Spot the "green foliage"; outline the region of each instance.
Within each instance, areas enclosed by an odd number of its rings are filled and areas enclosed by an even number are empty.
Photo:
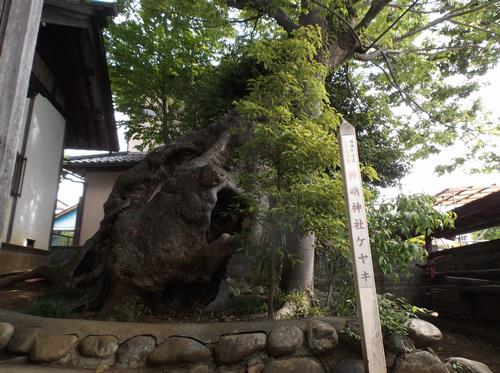
[[[367,206],[370,235],[370,242],[374,266],[384,274],[390,276],[397,282],[401,275],[408,273],[410,265],[416,260],[422,259],[426,254],[424,247],[424,236],[436,231],[453,226],[455,216],[451,213],[441,213],[433,207],[434,199],[426,195],[415,195],[407,196],[401,195],[393,200],[376,205],[372,203]],[[333,302],[330,306],[333,313],[341,315],[351,315],[356,314],[356,309],[351,258],[347,241],[338,241],[331,245],[324,245],[318,254],[319,263],[326,271],[332,284],[336,285],[336,291],[333,297]],[[390,329],[392,301],[399,302],[399,300],[388,299],[387,304],[381,302],[389,313],[385,316],[382,315],[386,310],[381,310],[381,318],[388,316],[385,322]],[[410,311],[402,302],[397,308]]]
[[[259,248],[270,273],[270,289],[274,289],[276,279],[274,273],[280,266],[283,259],[291,261],[296,260],[286,251],[286,237],[288,232],[303,234],[313,233],[320,239],[327,239],[337,235],[337,225],[344,225],[338,211],[343,211],[341,185],[336,172],[330,171],[338,168],[339,160],[335,131],[340,119],[330,107],[324,81],[327,71],[322,64],[312,62],[321,44],[321,35],[318,28],[308,27],[295,30],[293,38],[266,40],[254,44],[248,53],[268,72],[249,81],[249,94],[237,102],[236,108],[242,116],[252,124],[253,130],[250,140],[242,147],[240,155],[242,162],[250,165],[245,173],[240,176],[239,182],[249,202],[249,212],[256,216],[266,232],[266,237]],[[269,201],[266,205],[261,204],[263,200]]]
[[[247,49],[242,44],[238,44],[231,47],[230,51],[222,57],[219,64],[209,69],[198,79],[194,82],[189,95],[186,99],[186,106],[184,111],[182,120],[196,128],[202,127],[212,123],[234,108],[235,102],[247,96],[249,92],[249,82],[256,78],[260,75],[265,74],[265,70],[255,59],[248,55]]]
[[[434,198],[426,195],[414,195],[408,196],[400,195],[396,199],[383,203],[368,210],[369,217],[370,241],[375,264],[384,274],[388,274],[397,280],[400,274],[407,272],[408,266],[412,261],[421,259],[426,255],[423,248],[425,236],[429,236],[432,232],[453,227],[455,217],[453,213],[441,213],[434,208]]]
[[[393,333],[403,335],[407,335],[407,329],[405,325],[410,318],[416,317],[416,313],[424,311],[424,309],[411,305],[403,298],[395,298],[389,295],[385,294],[378,297],[378,305],[381,325],[384,333],[392,334]]]
[[[388,101],[363,93],[360,88],[353,88],[352,78],[348,69],[344,68],[335,71],[328,76],[326,84],[332,106],[336,112],[342,113],[345,119],[355,126],[358,143],[360,161],[364,164],[370,165],[376,170],[378,177],[374,182],[365,178],[365,182],[371,183],[377,186],[385,186],[392,185],[405,175],[409,167],[403,144],[400,138],[394,135],[394,125],[395,120],[391,111]]]
[[[141,302],[140,298],[136,297],[131,298],[123,299],[121,303],[114,308],[114,315],[117,320],[127,322],[132,322],[143,319],[151,315],[152,311],[150,307]]]
[[[232,29],[224,19],[224,15],[227,10],[215,1],[199,1],[193,2],[181,0],[122,0],[119,4],[121,15],[110,27],[107,37],[107,46],[110,74],[116,108],[130,118],[127,122],[127,138],[133,137],[141,141],[143,146],[154,146],[174,139],[192,128],[189,123],[181,121],[186,101],[191,93],[193,82],[212,68],[211,63],[215,56],[225,48],[221,38],[231,35]],[[209,21],[212,27],[206,27]]]
[[[477,232],[473,232],[472,236],[474,240],[486,240],[484,241],[495,240],[500,239],[500,227],[493,227]]]
[[[455,0],[435,3],[416,3],[406,0],[372,9],[369,2],[327,0],[323,1],[248,1],[120,0],[118,5],[122,12],[110,29],[108,43],[110,70],[117,108],[129,115],[128,136],[134,136],[148,144],[155,144],[170,140],[189,129],[218,117],[231,108],[234,100],[240,100],[248,91],[248,82],[259,81],[254,74],[265,76],[270,65],[282,65],[278,55],[257,58],[267,67],[262,70],[242,52],[259,44],[295,38],[295,32],[312,24],[321,25],[320,35],[314,48],[314,56],[305,61],[307,76],[315,64],[325,69],[312,81],[314,86],[328,74],[332,77],[327,82],[333,107],[357,126],[361,141],[360,151],[363,162],[370,164],[379,172],[381,185],[390,184],[404,173],[408,160],[439,152],[459,139],[469,142],[468,150],[439,169],[443,173],[477,155],[491,171],[499,163],[493,137],[498,135],[498,124],[488,119],[475,95],[479,86],[475,78],[496,65],[500,35],[498,25],[500,5],[496,2]],[[316,88],[302,90],[311,96],[310,102],[319,97]],[[275,81],[287,78],[284,69],[281,78],[271,71]],[[342,44],[347,54],[343,59],[338,47]]]
[[[32,302],[25,311],[25,312],[29,314],[43,317],[64,318],[70,318],[72,315],[71,305],[72,301],[76,300],[77,296],[73,290],[69,289],[56,289],[45,293],[40,297]]]
[[[496,154],[495,149],[488,148],[487,143],[494,144],[490,136],[495,129],[498,135],[498,124],[493,123],[483,114],[484,110],[474,93],[478,89],[477,76],[483,74],[497,63],[498,47],[500,36],[498,30],[499,4],[495,2],[474,2],[455,0],[435,3],[418,3],[397,22],[395,27],[389,27],[410,5],[410,1],[405,1],[383,9],[360,36],[364,40],[371,40],[391,28],[371,49],[372,57],[367,64],[356,62],[351,64],[354,87],[364,97],[374,98],[383,106],[406,108],[389,117],[389,124],[409,153],[415,158],[439,152],[459,139],[469,144],[468,149],[456,159],[448,160],[448,168],[439,170],[444,171],[452,169],[474,155],[480,158]]]
[[[292,317],[297,318],[314,317],[325,316],[325,309],[321,307],[317,299],[313,298],[311,300],[311,296],[308,292],[298,291],[293,291],[283,295],[280,300],[281,305],[287,305],[293,312]]]
[[[380,320],[382,331],[385,335],[392,334],[407,335],[407,328],[405,324],[409,319],[417,317],[416,313],[425,311],[425,309],[410,305],[404,298],[395,298],[389,294],[384,294],[379,296],[378,297],[378,305]],[[355,340],[361,340],[360,330],[354,325],[350,324],[342,331]]]
[[[257,163],[259,168],[253,172],[247,172],[240,180],[241,185],[251,193],[250,200],[258,201],[263,197],[269,198],[273,206],[265,211],[265,219],[279,224],[284,228],[293,229],[299,226],[304,233],[319,227],[326,220],[330,220],[328,213],[341,206],[338,180],[333,179],[325,171],[336,167],[339,161],[334,131],[339,122],[339,118],[328,105],[328,98],[323,82],[326,71],[321,64],[311,62],[320,44],[320,35],[317,29],[311,27],[298,30],[293,38],[287,38],[256,43],[250,53],[268,71],[268,75],[260,76],[249,83],[250,92],[248,96],[237,103],[237,110],[254,125],[252,137],[242,150],[241,155],[243,161]],[[317,207],[323,207],[323,214],[316,215]],[[256,202],[251,208],[258,209]]]

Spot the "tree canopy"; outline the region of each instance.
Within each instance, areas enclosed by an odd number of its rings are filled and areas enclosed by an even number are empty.
[[[112,80],[117,108],[130,116],[127,133],[153,145],[169,141],[203,121],[222,115],[233,107],[233,103],[248,92],[247,86],[251,79],[265,71],[248,57],[248,47],[259,40],[276,40],[290,37],[298,28],[314,25],[321,30],[322,41],[315,59],[325,66],[330,75],[325,81],[333,108],[340,114],[351,120],[366,143],[361,145],[362,156],[380,172],[385,183],[403,175],[408,159],[438,152],[461,138],[471,145],[461,158],[451,160],[459,164],[473,154],[487,160],[490,166],[498,160],[487,138],[498,134],[498,125],[489,121],[474,93],[479,87],[475,78],[497,64],[500,6],[498,0],[478,1],[400,1],[374,0],[370,2],[326,0],[293,1],[289,0],[225,0],[188,2],[177,0],[120,0],[119,5],[123,12],[108,33]]]

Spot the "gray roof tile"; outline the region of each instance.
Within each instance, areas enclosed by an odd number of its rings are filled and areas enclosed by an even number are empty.
[[[147,153],[139,152],[116,152],[112,153],[98,154],[93,155],[75,156],[64,159],[63,164],[63,168],[74,169],[118,167],[132,166],[144,159]]]

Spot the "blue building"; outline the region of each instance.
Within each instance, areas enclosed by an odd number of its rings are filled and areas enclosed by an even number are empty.
[[[75,234],[75,230],[77,219],[78,205],[74,205],[60,212],[55,215],[54,222],[51,239],[51,246],[72,246],[74,240]]]

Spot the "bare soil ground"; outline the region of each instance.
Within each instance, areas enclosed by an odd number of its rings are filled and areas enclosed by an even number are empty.
[[[443,361],[447,358],[457,356],[479,361],[487,364],[494,373],[500,373],[500,343],[482,338],[474,335],[474,330],[480,332],[485,327],[485,323],[479,323],[472,321],[449,321],[439,326],[443,332],[444,336],[443,340],[433,346],[433,349]],[[0,308],[18,311],[23,311],[35,300],[45,292],[51,289],[50,285],[42,279],[32,279],[8,288],[0,290]],[[173,317],[150,317],[152,322],[164,321],[171,322],[203,321],[204,317],[192,315],[168,315]],[[225,318],[218,318],[205,321],[235,321],[230,317]],[[467,334],[458,333],[456,327],[451,327],[453,324],[467,330]],[[255,319],[252,317],[238,317],[239,320],[250,320]],[[198,320],[190,320],[189,316],[195,316]],[[494,328],[498,327],[498,324],[487,324]],[[463,328],[465,322],[468,324],[468,328]],[[500,329],[497,334],[500,336]]]
[[[491,344],[478,337],[468,336],[443,330],[443,339],[437,344],[432,347],[438,356],[443,360],[452,357],[462,357],[482,362],[487,365],[488,365],[492,372],[496,373],[500,373],[500,346]]]
[[[0,289],[0,308],[17,311],[24,311],[30,304],[44,293],[50,289],[50,285],[43,279],[32,279],[4,289]]]

